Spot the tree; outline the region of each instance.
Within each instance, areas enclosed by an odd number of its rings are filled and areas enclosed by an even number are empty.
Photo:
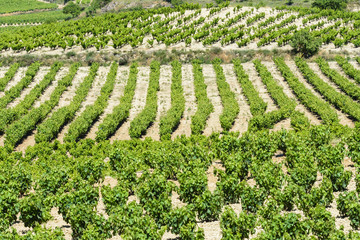
[[[107,4],[111,2],[111,0],[93,0],[91,4],[91,7],[95,8],[93,9],[98,9],[103,7],[107,5]]]
[[[80,16],[78,15],[81,13],[81,9],[80,6],[72,2],[70,2],[70,3],[66,5],[63,9],[63,13],[66,14],[70,14],[74,17]]]
[[[184,4],[184,1],[182,0],[165,0],[170,3],[174,6],[178,6]]]
[[[291,47],[293,47],[293,48],[296,53],[300,53],[305,57],[309,57],[317,53],[322,43],[321,39],[313,37],[309,31],[310,30],[303,29],[295,33],[290,43]]]
[[[346,8],[348,0],[316,0],[312,3],[312,7],[316,7],[322,9],[327,9],[342,10]]]

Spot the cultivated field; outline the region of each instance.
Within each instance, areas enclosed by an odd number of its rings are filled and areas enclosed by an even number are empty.
[[[25,33],[20,31],[10,35],[5,32],[0,34],[1,43],[0,48],[3,56],[12,56],[23,55],[29,53],[43,55],[60,55],[71,51],[80,52],[85,50],[90,51],[104,51],[111,52],[118,49],[122,51],[131,51],[135,50],[150,51],[179,49],[191,51],[211,49],[218,46],[224,50],[248,50],[252,49],[265,50],[277,49],[282,50],[290,49],[289,42],[295,31],[304,28],[309,29],[315,37],[322,37],[323,43],[322,50],[330,52],[346,52],[353,55],[358,54],[359,39],[359,14],[355,12],[349,12],[345,15],[342,11],[301,9],[297,11],[283,9],[279,10],[268,8],[236,7],[228,7],[226,4],[217,8],[186,10],[191,7],[184,7],[180,10],[176,9],[162,8],[156,10],[141,12],[126,12],[118,14],[107,14],[91,18],[84,18],[79,20],[53,24],[47,24],[30,28]],[[21,38],[21,43],[16,39]]]
[[[36,0],[2,0],[0,3],[0,14],[3,13],[21,12],[42,9],[56,9],[58,5],[43,2]]]
[[[89,138],[100,141],[105,139],[116,140],[124,140],[150,137],[154,140],[174,138],[181,135],[189,136],[193,133],[209,136],[214,133],[226,131],[244,133],[249,130],[271,129],[275,130],[305,128],[309,125],[330,124],[338,124],[352,128],[360,118],[358,104],[360,89],[358,75],[360,70],[357,62],[338,57],[338,62],[327,62],[321,58],[314,62],[307,63],[302,59],[291,61],[275,58],[275,62],[262,62],[258,61],[242,63],[236,61],[232,64],[198,64],[200,63],[163,65],[153,62],[156,66],[144,66],[118,67],[114,64],[110,67],[100,67],[95,64],[91,67],[79,67],[76,63],[71,67],[61,67],[59,63],[49,67],[44,67],[34,64],[28,67],[11,66],[0,68],[1,81],[6,83],[0,104],[4,107],[2,117],[2,142],[23,150],[37,142],[58,140],[61,142]],[[40,109],[44,109],[44,115],[29,125],[23,121]],[[183,111],[167,119],[174,107]],[[114,113],[114,109],[125,114],[120,120]],[[69,81],[65,89],[61,84],[65,79]],[[181,92],[180,96],[174,95],[180,87]],[[69,114],[65,119],[62,114],[58,116],[59,112]],[[58,125],[49,124],[55,120]],[[49,100],[56,97],[54,103]],[[79,122],[85,118],[88,122]],[[126,87],[130,92],[123,92]],[[141,121],[132,125],[133,121]],[[50,103],[52,108],[46,108]],[[106,125],[111,121],[111,127]],[[304,122],[299,121],[299,116]]]
[[[231,7],[226,3],[213,8],[201,8],[195,5],[106,14],[89,18],[45,24],[40,23],[49,20],[50,12],[31,13],[37,21],[22,15],[0,16],[0,23],[16,25],[0,28],[0,62],[4,63],[0,69],[0,239],[120,239],[213,240],[254,239],[258,240],[279,239],[360,239],[360,127],[360,78],[359,35],[360,17],[359,13],[312,9]],[[319,52],[326,57],[315,56],[309,59],[291,55],[289,42],[296,31],[307,27],[313,37],[321,37],[323,44]],[[172,54],[176,50],[190,53],[211,52],[214,58],[206,59],[203,55],[192,59],[172,58],[168,61],[147,59],[147,63],[121,60],[119,54],[152,54],[167,57],[160,49]],[[254,61],[244,61],[247,50],[255,52]],[[271,50],[272,57],[261,58],[262,50]],[[107,61],[98,61],[93,53],[101,53]],[[62,54],[68,58],[67,62],[58,61]],[[19,23],[38,26],[17,27]],[[74,60],[83,55],[87,57],[82,61]],[[51,15],[56,19],[64,16]]]

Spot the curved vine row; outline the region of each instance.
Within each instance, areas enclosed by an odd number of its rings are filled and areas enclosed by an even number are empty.
[[[44,79],[31,90],[29,94],[27,94],[23,100],[18,104],[14,107],[9,109],[0,109],[0,132],[3,132],[8,124],[19,119],[22,116],[26,114],[33,104],[41,95],[45,90],[55,79],[57,73],[60,69],[64,63],[55,62],[51,67],[50,71],[45,75]]]
[[[70,86],[75,75],[80,65],[79,63],[76,63],[71,66],[68,74],[63,79],[59,81],[57,86],[51,95],[49,100],[40,105],[40,107],[30,110],[27,114],[17,121],[11,124],[5,131],[5,146],[10,149],[11,149],[22,140],[25,136],[31,132],[36,128],[38,123],[42,121],[48,114],[58,103],[63,92]],[[34,139],[37,140],[36,134]]]
[[[93,124],[99,117],[104,111],[104,110],[108,104],[108,100],[114,88],[115,81],[118,69],[118,65],[115,61],[111,66],[111,68],[106,81],[101,90],[100,95],[92,106],[87,106],[83,113],[71,123],[68,132],[65,137],[63,141],[70,142],[76,141],[85,135]]]
[[[49,142],[56,137],[59,132],[63,126],[72,120],[75,116],[76,111],[80,108],[81,104],[87,95],[97,74],[97,71],[99,67],[98,63],[94,63],[90,69],[90,73],[85,78],[83,82],[82,82],[77,90],[75,95],[70,105],[61,108],[54,112],[51,117],[46,120],[37,127],[37,133],[35,134],[35,138],[36,142]]]
[[[129,115],[129,111],[131,107],[133,98],[135,93],[135,89],[137,80],[137,75],[139,71],[137,63],[133,63],[130,68],[129,78],[125,87],[124,94],[121,98],[119,104],[114,108],[112,113],[107,115],[104,119],[102,123],[100,124],[96,133],[96,141],[101,141],[107,139],[114,134],[120,125],[127,119]]]
[[[181,63],[177,61],[173,61],[171,65],[172,65],[172,73],[171,96],[171,107],[168,111],[165,116],[161,117],[160,122],[160,136],[162,140],[171,139],[171,134],[178,126],[183,115],[185,108],[185,99],[183,94],[182,79],[182,71],[181,67],[182,67]]]
[[[278,69],[287,82],[294,93],[301,103],[309,110],[317,115],[322,119],[325,124],[329,124],[338,123],[339,121],[336,113],[330,106],[327,102],[322,100],[317,97],[298,80],[295,76],[282,58],[274,58],[274,61]]]
[[[237,116],[238,116],[240,110],[236,99],[235,96],[234,92],[232,92],[229,85],[226,81],[223,69],[220,64],[221,61],[215,60],[213,64],[213,65],[216,75],[217,88],[218,88],[221,99],[221,100],[223,107],[223,111],[219,118],[220,118],[221,127],[222,127],[224,131],[229,131],[233,125]]]
[[[214,108],[211,102],[207,96],[207,87],[204,81],[203,70],[199,62],[194,62],[193,65],[194,83],[195,95],[197,102],[197,109],[196,113],[192,116],[191,121],[191,133],[197,135],[202,133],[205,127],[207,119],[208,119],[211,112],[213,112]]]
[[[333,104],[347,114],[358,121],[360,120],[360,104],[356,103],[349,97],[338,92],[333,88],[329,85],[321,80],[310,68],[306,62],[302,59],[297,57],[295,60],[296,64],[302,73],[309,83],[311,83],[318,92],[323,95],[326,100]]]
[[[136,116],[134,120],[130,124],[129,133],[131,138],[137,138],[141,137],[145,133],[147,129],[155,120],[157,112],[157,100],[158,98],[157,93],[159,90],[160,67],[160,63],[157,61],[153,61],[150,66],[151,69],[150,76],[148,91],[147,90],[146,104],[144,108],[141,113]]]

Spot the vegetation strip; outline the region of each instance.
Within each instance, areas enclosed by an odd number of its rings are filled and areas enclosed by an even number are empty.
[[[249,77],[246,73],[241,64],[241,61],[237,59],[234,59],[233,62],[236,75],[245,96],[250,107],[250,111],[253,116],[262,115],[266,112],[267,105],[264,101],[259,95],[258,91],[257,91],[252,83],[249,79]]]
[[[346,113],[354,119],[358,121],[360,120],[360,104],[355,102],[349,97],[338,92],[333,88],[329,85],[321,80],[310,68],[306,62],[306,61],[302,59],[297,57],[295,60],[296,64],[302,73],[309,83],[311,83],[318,92],[323,95],[325,99],[334,105],[345,113]]]
[[[279,107],[280,108],[295,108],[296,104],[294,100],[289,98],[284,92],[282,87],[274,80],[271,74],[263,64],[258,60],[254,60],[253,62],[257,71],[266,87],[271,97]]]
[[[108,104],[108,100],[110,96],[113,91],[118,69],[118,65],[115,61],[111,66],[111,68],[106,81],[104,85],[101,90],[100,96],[99,96],[94,104],[90,106],[87,106],[83,113],[71,123],[68,132],[65,137],[63,141],[70,142],[76,141],[85,135],[94,123],[104,111],[104,110]]]
[[[296,102],[285,95],[283,89],[273,78],[271,74],[263,64],[258,60],[254,60],[253,62],[257,71],[266,87],[271,97],[279,107],[279,110],[274,111],[261,115],[254,116],[250,121],[249,127],[251,131],[265,129],[273,127],[274,124],[289,117],[294,113]]]
[[[169,139],[171,138],[171,134],[176,130],[184,113],[185,107],[185,99],[182,84],[182,68],[181,62],[175,61],[171,63],[172,67],[172,72],[171,95],[171,108],[167,112],[165,116],[161,117],[160,122],[160,136],[162,140]]]
[[[70,16],[72,15],[65,14],[60,10],[56,10],[58,11],[49,11],[41,12],[27,13],[19,15],[5,16],[0,16],[0,25],[4,25],[5,24],[9,25],[16,24],[21,24],[38,23],[51,22],[55,22],[60,20],[64,20],[72,17]]]
[[[206,122],[210,115],[210,113],[214,111],[214,107],[211,102],[207,95],[207,87],[205,83],[201,65],[197,62],[194,62],[193,65],[194,85],[195,95],[197,103],[197,109],[196,113],[192,116],[191,121],[191,130],[192,134],[198,135],[202,133],[205,128]]]
[[[322,100],[317,97],[298,80],[286,64],[283,58],[274,58],[274,61],[278,69],[296,96],[304,106],[317,115],[322,119],[325,124],[329,124],[338,123],[339,121],[336,113],[327,102]]]
[[[55,79],[56,75],[64,63],[55,62],[51,67],[50,72],[45,75],[44,79],[31,90],[29,94],[27,94],[23,100],[13,108],[5,109],[0,109],[0,132],[3,133],[6,127],[11,123],[17,120],[22,116],[26,114],[33,104],[41,95],[45,90]]]
[[[47,115],[58,103],[62,93],[70,86],[75,75],[80,65],[81,64],[77,63],[71,66],[68,75],[58,82],[57,86],[51,95],[49,100],[45,102],[37,108],[35,108],[28,112],[25,116],[11,124],[5,131],[5,145],[8,149],[12,149],[17,144],[28,134],[36,128],[38,123],[42,121]]]
[[[350,77],[354,79],[359,85],[360,83],[360,70],[357,69],[344,58],[345,57],[340,56],[336,56],[335,58],[337,62],[341,67],[346,74]]]
[[[135,90],[137,79],[138,72],[139,72],[137,63],[133,63],[130,68],[130,71],[128,80],[124,90],[124,94],[121,98],[119,104],[114,108],[112,113],[107,115],[104,119],[102,123],[100,124],[96,133],[96,141],[100,141],[105,140],[112,136],[123,122],[129,117],[129,113],[132,103],[133,97],[134,99]]]
[[[4,91],[4,90],[6,86],[13,78],[18,70],[20,66],[21,65],[17,63],[13,63],[15,64],[12,64],[8,71],[6,72],[4,77],[0,79],[0,91]]]
[[[232,92],[229,85],[226,81],[223,69],[220,64],[222,62],[218,60],[215,60],[213,64],[214,69],[216,74],[216,81],[223,107],[223,111],[219,118],[220,118],[221,127],[222,127],[224,131],[229,131],[233,125],[237,116],[238,116],[240,110],[234,92]]]
[[[150,65],[151,70],[150,75],[149,85],[146,98],[146,104],[142,112],[137,115],[130,124],[129,132],[130,138],[138,138],[145,134],[149,126],[155,121],[157,112],[157,100],[158,98],[157,93],[159,90],[160,67],[160,63],[157,61],[153,61]]]
[[[355,58],[359,65],[360,63],[360,57],[357,57]]]
[[[53,3],[42,2],[35,0],[25,0],[27,1],[21,0],[2,0],[0,3],[0,13],[4,13],[19,12],[31,11],[39,9],[55,9],[58,7],[57,4]]]
[[[26,72],[25,77],[22,78],[19,83],[18,83],[13,87],[7,91],[5,91],[5,96],[3,96],[0,100],[0,109],[5,107],[12,101],[16,98],[19,97],[23,89],[27,87],[33,80],[36,74],[40,68],[40,64],[39,62],[35,62],[29,66]]]
[[[335,70],[330,68],[329,64],[322,58],[317,58],[316,62],[317,62],[322,72],[332,81],[344,92],[355,100],[359,100],[360,98],[360,87],[355,84],[351,82],[345,77]]]
[[[56,137],[59,132],[62,128],[64,126],[74,118],[76,111],[80,108],[82,103],[86,97],[97,74],[99,66],[96,62],[91,66],[89,74],[85,78],[78,88],[74,97],[70,105],[63,107],[54,112],[51,117],[45,120],[44,122],[37,126],[37,133],[35,134],[35,138],[36,142],[49,142]],[[46,104],[43,104],[46,109],[42,115],[43,119],[48,114],[55,105],[48,109]],[[74,77],[76,72],[73,72],[74,75],[71,75],[71,82]],[[56,103],[59,101],[60,95],[59,95]]]

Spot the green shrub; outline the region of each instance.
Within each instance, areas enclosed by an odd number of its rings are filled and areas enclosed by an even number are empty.
[[[312,3],[312,7],[316,7],[322,9],[327,9],[342,10],[346,8],[348,0],[316,0]]]
[[[321,47],[322,43],[321,39],[313,37],[309,31],[305,29],[302,29],[294,34],[292,39],[290,43],[291,46],[295,52],[296,53],[301,53],[301,55],[305,57],[309,57],[317,53]]]
[[[78,5],[72,2],[68,3],[63,9],[63,13],[66,14],[71,14],[73,17],[74,18],[80,15],[81,11],[81,7]]]

